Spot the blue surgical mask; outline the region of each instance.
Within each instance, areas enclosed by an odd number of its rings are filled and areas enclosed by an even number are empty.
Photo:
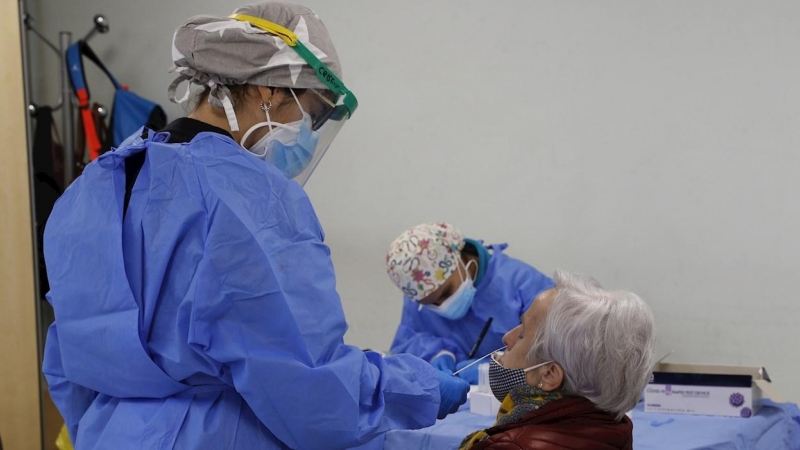
[[[265,111],[268,121],[257,124],[247,131],[243,137],[242,142],[254,131],[265,126],[269,126],[271,130],[248,149],[254,155],[272,164],[282,172],[287,178],[292,179],[301,174],[313,159],[319,138],[318,133],[312,130],[312,120],[309,114],[303,111],[298,100],[298,104],[304,117],[300,120],[284,124],[272,122],[269,117],[269,110]]]
[[[284,127],[276,128],[255,144],[261,144],[266,148],[262,150],[264,154],[263,159],[273,164],[291,180],[302,173],[312,160],[318,141],[318,134],[311,130],[311,118],[307,113],[303,113],[303,120],[288,124]],[[250,148],[251,151],[259,151],[259,149]]]
[[[463,270],[466,274],[463,279],[462,283],[458,290],[446,300],[437,306],[431,305],[425,305],[430,309],[437,314],[449,320],[458,320],[464,317],[470,309],[473,302],[476,291],[473,281],[470,277],[466,265]]]

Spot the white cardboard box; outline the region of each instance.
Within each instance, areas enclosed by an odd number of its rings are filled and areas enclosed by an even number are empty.
[[[658,363],[654,368],[650,383],[645,390],[645,412],[710,415],[748,418],[756,414],[761,407],[761,400],[765,397],[780,401],[772,388],[770,379],[764,367],[719,366],[711,365]]]
[[[501,404],[492,393],[481,392],[476,389],[470,392],[469,396],[470,408],[470,413],[489,416],[496,416],[499,410]]]

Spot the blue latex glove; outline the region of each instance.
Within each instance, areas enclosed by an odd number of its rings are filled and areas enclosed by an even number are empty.
[[[436,369],[442,371],[449,371],[451,375],[454,372],[456,365],[455,357],[447,352],[433,358],[429,363]]]
[[[478,385],[479,380],[479,376],[478,367],[481,364],[475,364],[470,367],[464,370],[457,375],[472,385]],[[459,362],[456,366],[456,371],[460,370],[464,367],[469,365],[476,361],[476,359],[470,359],[463,361]]]
[[[464,404],[467,399],[467,394],[470,388],[470,384],[460,378],[452,376],[452,374],[444,371],[437,371],[436,375],[439,382],[440,397],[441,399],[437,418],[442,419],[448,415],[457,411],[460,405]]]

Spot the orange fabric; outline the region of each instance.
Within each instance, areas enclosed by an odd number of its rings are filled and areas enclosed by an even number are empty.
[[[76,93],[79,103],[82,119],[90,160],[93,160],[100,156],[100,152],[102,145],[99,139],[95,126],[92,110],[89,106],[89,97],[86,89],[79,89]]]

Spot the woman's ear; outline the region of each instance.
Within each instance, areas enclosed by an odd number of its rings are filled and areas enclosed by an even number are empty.
[[[558,390],[562,386],[564,379],[564,372],[562,367],[557,363],[552,363],[545,367],[540,379],[541,389],[549,392],[550,391]]]
[[[271,87],[261,86],[255,86],[257,91],[257,95],[260,99],[260,101],[265,105],[269,105],[274,103],[274,95],[277,89]]]
[[[286,123],[301,119],[303,119],[291,90],[287,88],[281,88],[257,86],[259,98],[269,110],[271,120],[281,123]]]

